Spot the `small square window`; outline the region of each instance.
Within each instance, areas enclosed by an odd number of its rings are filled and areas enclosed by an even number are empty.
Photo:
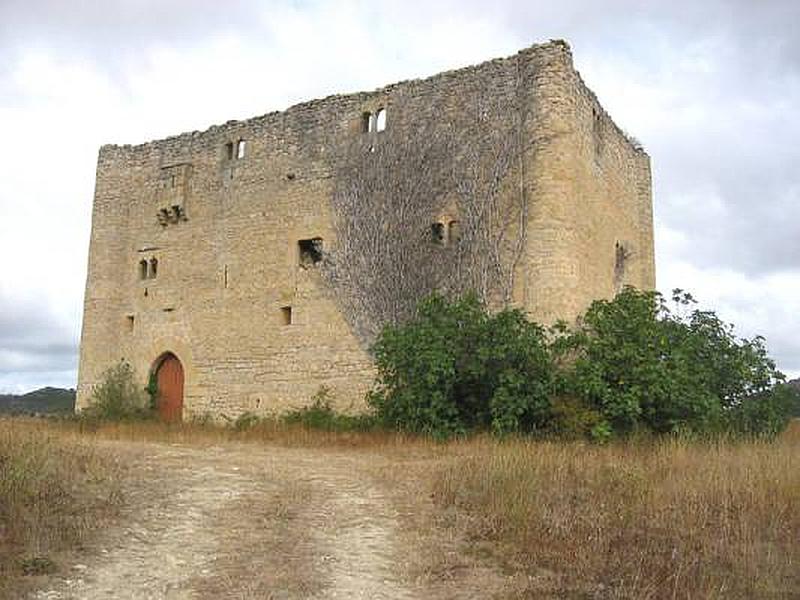
[[[307,267],[312,266],[320,262],[323,258],[323,239],[319,237],[300,240],[298,241],[299,253],[299,262],[301,267]]]
[[[287,326],[293,323],[292,306],[285,306],[280,309],[281,311],[281,319],[282,325]]]

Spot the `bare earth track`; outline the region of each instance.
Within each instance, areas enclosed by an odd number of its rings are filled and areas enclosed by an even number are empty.
[[[130,474],[124,491],[127,502],[120,529],[104,532],[84,560],[31,596],[35,599],[201,599],[210,598],[329,599],[484,598],[513,596],[514,578],[502,576],[489,559],[468,551],[467,542],[438,527],[429,498],[419,496],[425,492],[414,485],[416,463],[412,457],[400,461],[376,452],[285,448],[238,444],[205,447],[148,443],[102,442],[110,454],[117,456]]]

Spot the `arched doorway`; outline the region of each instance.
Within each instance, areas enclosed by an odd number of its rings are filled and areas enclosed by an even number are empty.
[[[179,359],[173,353],[165,353],[155,362],[155,375],[157,387],[157,409],[159,417],[163,420],[170,422],[182,420],[184,376],[183,368]]]

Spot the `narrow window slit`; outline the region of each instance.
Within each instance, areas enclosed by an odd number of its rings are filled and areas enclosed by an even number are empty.
[[[375,132],[381,132],[385,130],[387,125],[387,117],[385,108],[380,108],[375,115]]]
[[[450,244],[456,243],[460,240],[461,234],[460,225],[457,220],[451,220],[448,225],[448,240]]]

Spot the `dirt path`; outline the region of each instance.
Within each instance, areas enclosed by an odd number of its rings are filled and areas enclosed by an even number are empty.
[[[69,573],[33,595],[33,599],[197,599],[212,598],[337,599],[476,598],[509,597],[508,583],[487,560],[468,556],[465,541],[437,529],[435,520],[425,517],[431,502],[414,489],[412,464],[401,465],[384,455],[354,451],[295,449],[234,444],[208,447],[105,442],[109,452],[118,456],[130,474],[124,494],[127,500],[122,529],[104,532],[83,563],[73,565]],[[406,471],[398,478],[398,468]]]

